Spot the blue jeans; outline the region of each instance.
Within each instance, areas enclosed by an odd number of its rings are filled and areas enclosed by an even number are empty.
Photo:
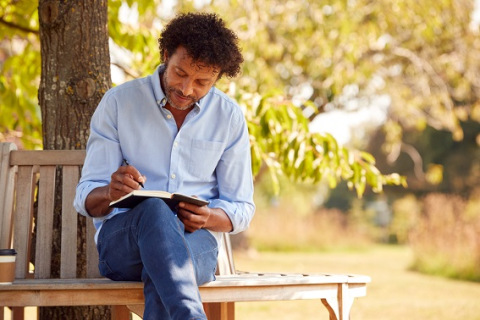
[[[119,214],[104,222],[99,234],[97,244],[99,255],[99,268],[102,275],[116,281],[140,281],[144,283],[145,306],[144,319],[178,319],[182,320],[191,319],[206,319],[198,288],[198,285],[214,280],[217,262],[218,250],[216,239],[207,230],[201,229],[193,233],[185,232],[183,224],[172,210],[160,199],[152,198],[144,201],[128,212]]]

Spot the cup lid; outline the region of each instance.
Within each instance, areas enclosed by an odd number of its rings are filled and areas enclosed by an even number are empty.
[[[18,253],[14,250],[16,249],[0,249],[0,256],[15,255]]]

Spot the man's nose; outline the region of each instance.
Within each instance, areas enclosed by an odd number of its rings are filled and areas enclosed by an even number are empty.
[[[192,94],[193,94],[193,84],[191,80],[187,79],[186,78],[183,82],[182,89],[182,93],[184,96],[188,96]]]

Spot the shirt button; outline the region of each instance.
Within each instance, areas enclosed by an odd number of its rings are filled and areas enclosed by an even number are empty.
[[[170,115],[167,115],[167,118],[170,119],[172,118],[172,115],[168,114]]]
[[[176,177],[176,176],[173,172],[171,175],[172,180],[173,179],[177,178]]]
[[[178,145],[178,143],[176,142],[174,142],[174,147],[177,147]]]

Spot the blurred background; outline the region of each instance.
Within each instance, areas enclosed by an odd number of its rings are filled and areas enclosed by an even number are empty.
[[[341,272],[369,274],[373,280],[367,295],[354,304],[352,317],[356,319],[480,319],[480,123],[480,0],[404,0],[252,1],[203,0],[191,1],[132,1],[108,0],[111,68],[113,85],[148,74],[159,64],[157,39],[165,23],[179,12],[200,11],[217,12],[238,35],[245,59],[242,75],[236,79],[222,79],[217,85],[240,103],[249,122],[255,178],[257,212],[249,231],[234,238],[237,269],[249,271]],[[42,148],[42,122],[37,94],[40,81],[40,46],[37,4],[29,1],[4,0],[0,5],[0,141],[13,141],[22,149]],[[236,310],[238,319],[311,319],[326,315],[319,301],[281,303],[239,303]],[[322,137],[321,155],[333,157],[326,146],[336,145],[330,152],[343,154],[372,164],[368,168],[358,167],[358,180],[330,163],[325,164],[312,154],[318,146],[314,137]],[[306,145],[298,136],[310,139]]]

